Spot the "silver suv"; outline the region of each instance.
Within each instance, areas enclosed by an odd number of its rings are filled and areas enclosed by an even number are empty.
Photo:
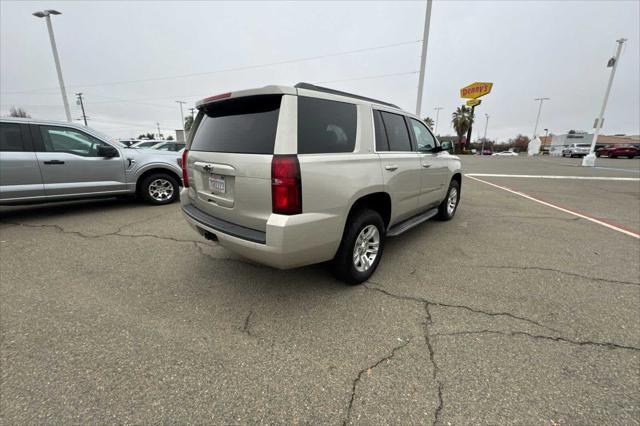
[[[563,149],[562,154],[563,157],[567,156],[571,158],[576,157],[581,157],[585,156],[589,153],[591,144],[586,143],[572,143],[567,147]]]
[[[0,123],[0,205],[22,204],[132,194],[136,194],[151,204],[168,204],[178,199],[181,182],[180,155],[175,152],[139,150],[128,148],[87,127],[70,123],[16,118],[1,118]]]
[[[348,283],[361,283],[369,278],[380,262],[386,237],[396,236],[432,217],[448,220],[453,218],[460,200],[461,180],[461,160],[443,150],[436,138],[419,118],[388,103],[303,83],[293,87],[273,86],[212,96],[197,103],[198,111],[183,157],[183,180],[185,185],[181,195],[182,209],[187,221],[201,234],[254,261],[282,269],[329,261],[338,277]]]

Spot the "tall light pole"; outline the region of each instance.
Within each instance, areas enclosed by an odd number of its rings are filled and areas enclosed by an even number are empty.
[[[185,101],[176,101],[180,106],[180,111],[182,123],[183,137],[186,141],[185,119],[184,118],[183,108],[183,104],[187,104],[186,103]]]
[[[68,122],[72,122],[71,114],[67,98],[66,91],[62,75],[61,67],[51,22],[50,15],[60,15],[61,12],[54,10],[45,10],[43,11],[38,11],[33,13],[33,15],[39,18],[45,18],[46,20],[50,41],[55,63],[58,78],[67,120]]]
[[[429,32],[431,12],[432,4],[432,0],[427,0],[425,20],[421,58],[421,62],[419,76],[418,92],[417,96],[416,113],[417,116],[420,116],[423,93],[426,58]]]
[[[490,117],[489,115],[485,113],[486,120],[485,125],[484,135],[482,144],[481,148],[481,152],[480,155],[483,156],[484,154],[484,147],[486,140],[487,130],[488,126],[488,122]]]
[[[547,97],[543,97],[541,98],[535,98],[534,100],[540,102],[536,120],[534,128],[532,140],[536,138],[537,136],[537,130],[541,113],[542,107],[543,102],[546,100],[550,100],[551,99]]]
[[[434,134],[437,135],[437,131],[439,116],[439,112],[444,108],[442,107],[435,107],[434,109],[436,112],[436,117],[434,129]]]
[[[594,135],[591,145],[589,154],[584,157],[582,162],[582,166],[595,166],[595,148],[598,137],[603,124],[603,118],[615,74],[623,45],[627,40],[623,38],[616,40],[618,44],[615,57],[610,59],[607,66],[612,68],[600,113],[596,123]]]

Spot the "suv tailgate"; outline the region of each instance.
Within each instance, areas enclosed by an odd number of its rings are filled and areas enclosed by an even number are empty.
[[[235,98],[201,106],[196,122],[196,128],[188,156],[189,183],[193,190],[189,192],[192,204],[203,212],[219,219],[264,232],[266,231],[266,223],[272,211],[271,188],[271,164],[278,125],[282,95],[261,95],[247,97]]]

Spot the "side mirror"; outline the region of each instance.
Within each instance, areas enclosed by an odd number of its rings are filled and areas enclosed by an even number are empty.
[[[452,149],[452,143],[448,141],[446,141],[441,143],[441,146],[440,146],[443,151],[448,151]]]
[[[118,156],[118,152],[116,148],[110,145],[99,145],[97,148],[97,156],[102,157],[116,157]]]
[[[435,154],[436,153],[442,152],[444,150],[442,146],[436,146],[432,148],[431,152]]]

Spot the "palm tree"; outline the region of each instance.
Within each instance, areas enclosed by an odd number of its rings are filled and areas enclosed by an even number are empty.
[[[463,105],[456,109],[456,110],[452,115],[452,125],[458,136],[458,145],[462,144],[462,138],[467,132],[473,122],[473,118],[471,114],[471,109]],[[466,142],[469,143],[469,141]]]
[[[433,130],[435,124],[434,120],[430,117],[425,117],[423,120],[425,124],[429,127],[429,129]]]

